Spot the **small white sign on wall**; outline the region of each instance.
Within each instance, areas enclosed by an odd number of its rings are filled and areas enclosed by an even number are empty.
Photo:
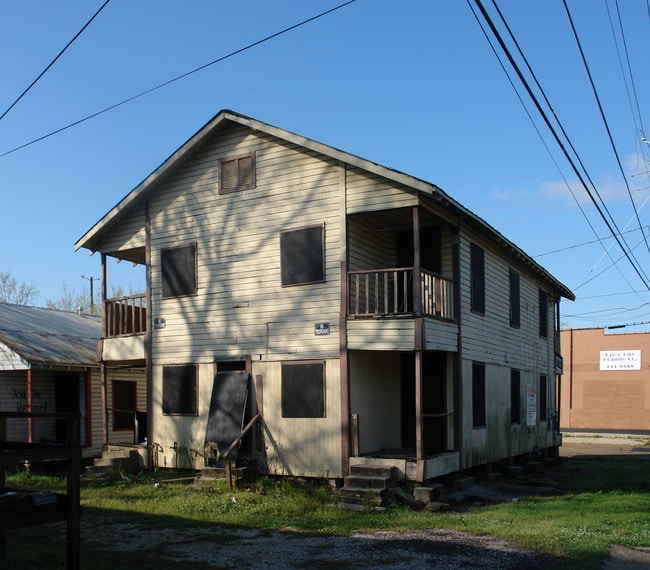
[[[641,370],[641,350],[613,350],[611,351],[600,351],[600,370]]]
[[[537,389],[536,385],[528,384],[526,392],[527,416],[527,426],[535,426],[537,422]]]

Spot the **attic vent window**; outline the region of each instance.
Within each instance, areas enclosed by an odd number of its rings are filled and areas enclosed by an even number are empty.
[[[254,188],[256,184],[255,161],[255,153],[233,157],[227,157],[219,161],[219,193],[226,193]]]

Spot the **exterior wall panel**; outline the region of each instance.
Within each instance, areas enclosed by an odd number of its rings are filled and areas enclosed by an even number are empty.
[[[561,380],[561,408],[560,427],[565,430],[576,429],[645,431],[650,430],[650,333],[605,334],[603,329],[567,329],[561,331],[561,342],[564,359],[564,373]],[[640,370],[628,369],[600,370],[600,351],[626,351],[639,350],[641,354]]]

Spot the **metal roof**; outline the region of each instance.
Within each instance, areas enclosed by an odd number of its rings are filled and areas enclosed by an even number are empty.
[[[82,314],[43,308],[0,303],[0,341],[31,365],[82,366],[97,366],[97,345],[101,335],[101,316]]]

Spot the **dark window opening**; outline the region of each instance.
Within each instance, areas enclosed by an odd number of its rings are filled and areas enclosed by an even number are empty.
[[[135,427],[135,417],[137,409],[137,399],[136,382],[130,381],[116,381],[113,381],[113,430],[133,430]]]
[[[520,275],[511,269],[509,274],[510,304],[510,325],[513,327],[520,327]]]
[[[163,366],[163,383],[162,406],[163,414],[190,415],[197,415],[197,377],[195,365]]]
[[[546,375],[540,375],[539,402],[539,413],[541,421],[547,421],[548,393],[547,379]]]
[[[254,188],[256,184],[255,159],[255,153],[245,155],[225,158],[219,161],[219,193],[226,193]]]
[[[471,310],[483,314],[485,313],[485,257],[484,250],[480,247],[474,244],[470,244],[471,262],[470,270],[471,300]]]
[[[323,282],[325,278],[324,261],[324,226],[320,225],[293,230],[285,230],[280,233],[281,265],[281,282],[283,286]]]
[[[486,405],[485,382],[485,364],[474,362],[472,366],[472,402],[473,428],[482,428],[486,427]]]
[[[162,298],[170,298],[182,296],[195,295],[197,291],[196,244],[192,244],[184,246],[162,249],[161,254]]]
[[[539,290],[539,336],[543,338],[547,338],[548,332],[548,295],[545,291]]]
[[[511,425],[518,425],[521,421],[520,417],[521,411],[520,370],[511,370],[511,380],[510,403],[510,421]]]
[[[282,365],[281,392],[282,418],[320,418],[325,417],[325,388],[324,365],[323,361],[315,363],[294,363]]]

